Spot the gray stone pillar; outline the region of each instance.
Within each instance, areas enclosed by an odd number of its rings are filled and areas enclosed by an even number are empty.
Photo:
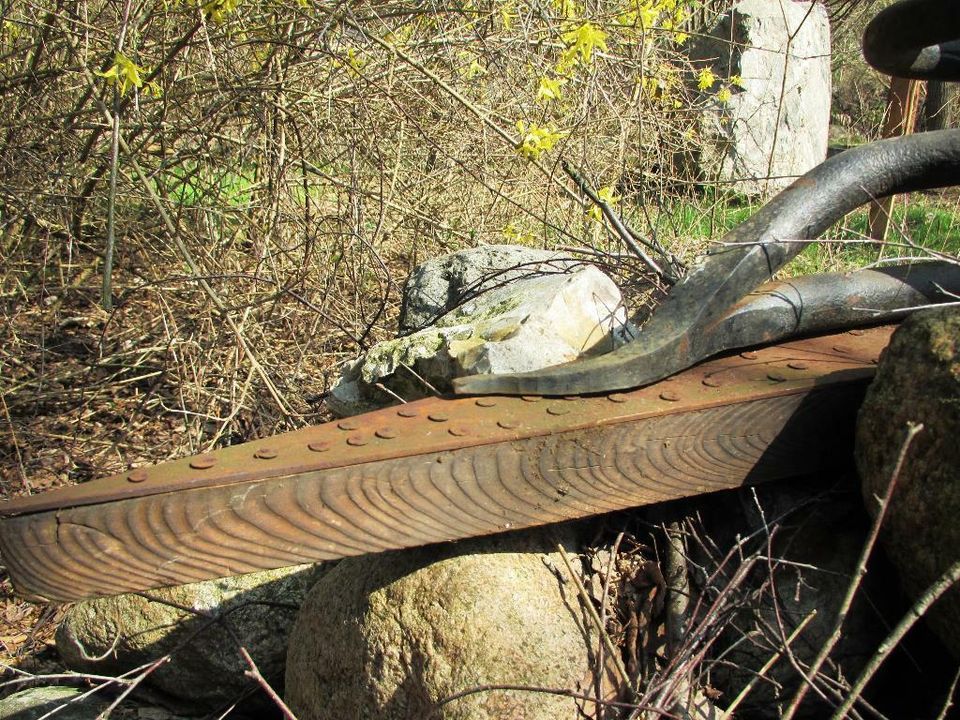
[[[714,84],[701,90],[706,107],[700,130],[705,143],[700,169],[705,181],[727,183],[729,188],[748,194],[768,194],[788,186],[792,180],[826,159],[831,97],[830,38],[828,12],[821,3],[789,0],[744,0],[722,16],[708,34],[695,43],[690,54],[697,70],[708,69],[717,78]]]

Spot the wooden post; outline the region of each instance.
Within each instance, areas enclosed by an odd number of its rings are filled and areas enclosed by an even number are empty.
[[[940,130],[953,127],[954,103],[956,91],[952,84],[937,80],[927,81],[927,92],[924,107],[924,129],[928,131]]]
[[[883,138],[910,134],[915,130],[918,113],[920,92],[920,83],[915,80],[893,77],[891,81],[888,96],[886,119],[883,130]],[[869,235],[873,240],[881,241],[885,240],[893,208],[894,196],[881,199],[871,204],[869,219]]]

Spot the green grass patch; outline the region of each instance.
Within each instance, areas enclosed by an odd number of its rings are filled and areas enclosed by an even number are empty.
[[[789,268],[790,273],[796,275],[832,271],[843,271],[867,266],[879,261],[899,258],[910,259],[941,253],[960,257],[960,209],[954,204],[948,204],[934,197],[916,196],[905,199],[896,199],[885,243],[873,242],[868,236],[868,210],[862,209],[848,215],[843,221],[825,234],[826,241],[807,247]]]
[[[185,163],[167,168],[162,181],[167,194],[175,202],[184,207],[207,207],[214,205],[222,207],[245,208],[250,205],[255,176],[252,171],[242,174],[232,170],[224,170],[195,163]]]
[[[849,215],[823,235],[823,242],[811,244],[787,268],[788,275],[796,275],[855,269],[893,258],[915,258],[938,253],[960,256],[960,202],[941,195],[916,195],[896,199],[886,241],[878,244],[868,238],[868,208],[863,208]],[[739,196],[709,193],[696,200],[682,199],[662,206],[652,222],[661,241],[686,255],[696,255],[707,251],[710,244],[754,214],[761,205]],[[643,227],[634,217],[635,227]]]

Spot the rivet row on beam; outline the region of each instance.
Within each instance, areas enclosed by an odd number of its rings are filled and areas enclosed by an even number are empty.
[[[402,430],[392,425],[384,425],[371,432],[365,430],[366,422],[361,418],[354,417],[337,420],[335,427],[349,434],[341,441],[352,447],[364,447],[376,439],[389,441],[402,436]],[[576,402],[582,402],[586,399],[577,395],[551,399],[543,405],[545,414],[556,417],[570,414]],[[672,376],[661,383],[657,398],[662,401],[672,403],[680,401],[682,396],[680,388],[691,388],[689,381],[670,388],[668,384],[676,378]],[[615,392],[606,395],[604,399],[615,404],[623,404],[635,401],[651,400],[641,391],[637,393]],[[207,454],[198,456],[189,461],[190,469],[205,470],[217,465],[217,456]],[[717,388],[723,385],[721,375],[725,368],[703,375],[699,383],[706,388]],[[403,405],[395,410],[397,417],[406,419],[419,418],[425,410],[414,405]],[[796,371],[808,370],[811,362],[801,359],[793,359],[785,362],[781,359],[767,364],[777,364]],[[279,457],[279,450],[270,446],[261,446],[252,455],[259,460],[271,460]],[[467,424],[458,423],[447,426],[447,433],[454,437],[465,437],[472,434],[472,428]],[[305,447],[314,454],[330,451],[336,444],[325,440],[308,442]],[[428,412],[426,419],[432,423],[441,424],[451,421],[450,413],[436,409]],[[500,399],[492,397],[478,397],[472,403],[478,408],[498,408]],[[496,426],[505,430],[514,430],[522,426],[521,420],[507,417],[497,420]],[[146,469],[134,469],[125,478],[132,483],[146,482],[150,476]],[[766,372],[766,380],[773,383],[784,383],[790,378],[782,372],[774,368]],[[849,356],[853,351],[849,346],[838,344],[830,348],[835,355]],[[761,358],[762,353],[749,349],[738,354],[745,360],[756,360]],[[520,398],[524,403],[538,403],[548,398],[537,395],[527,395]],[[850,336],[864,335],[863,331],[849,331]]]

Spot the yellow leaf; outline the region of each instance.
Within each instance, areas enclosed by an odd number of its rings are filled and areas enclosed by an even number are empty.
[[[536,100],[545,104],[553,100],[557,100],[561,99],[562,93],[561,87],[568,82],[566,78],[552,78],[545,76],[540,78],[536,96]]]
[[[614,188],[611,186],[606,186],[599,189],[596,194],[600,200],[611,206],[615,205],[619,202],[620,198],[615,192]]]
[[[705,68],[700,71],[698,78],[698,88],[702,91],[708,90],[710,88],[716,83],[716,77],[710,68]]]
[[[118,51],[115,55],[114,64],[104,72],[95,72],[99,76],[105,78],[109,83],[117,86],[121,95],[125,95],[130,88],[139,88],[143,86],[144,82],[141,74],[149,73],[147,69],[136,64],[122,53]]]
[[[461,70],[461,74],[464,79],[471,80],[477,77],[484,76],[487,72],[487,70],[478,58],[474,57],[465,69]]]
[[[21,29],[19,25],[9,20],[4,20],[2,24],[2,32],[3,36],[12,39],[18,38],[21,34]]]
[[[535,160],[544,152],[551,151],[558,141],[569,134],[564,131],[559,131],[551,124],[547,126],[539,126],[533,123],[528,126],[521,120],[516,123],[521,139],[517,146],[517,151],[525,158]]]
[[[561,35],[561,40],[568,46],[567,50],[573,56],[578,56],[581,62],[587,64],[591,61],[593,52],[596,48],[602,51],[607,51],[606,38],[608,34],[588,22],[584,22],[580,26]]]
[[[569,20],[573,20],[577,18],[579,13],[578,4],[572,0],[553,0],[552,4],[558,15],[563,18]]]
[[[637,12],[637,22],[644,28],[649,28],[653,26],[661,13],[659,6],[655,5],[651,2],[638,3]]]
[[[512,243],[517,243],[532,242],[534,239],[532,234],[524,231],[511,222],[503,228],[503,235]]]
[[[614,188],[610,186],[606,186],[599,189],[596,193],[598,199],[611,207],[615,206],[619,202],[620,198],[615,192]],[[602,222],[603,215],[600,206],[593,203],[586,213],[589,217],[597,222]]]
[[[503,3],[500,8],[500,14],[504,29],[508,30],[512,29],[514,20],[517,16],[515,9],[515,4],[513,0],[509,0]]]
[[[240,0],[197,0],[197,4],[201,6],[207,20],[209,20],[217,24],[223,23],[229,15],[236,11]]]
[[[356,74],[366,65],[366,60],[358,56],[353,47],[347,49],[347,64]]]
[[[384,36],[384,40],[393,48],[402,48],[406,46],[412,36],[413,28],[411,25],[403,25],[395,30],[388,33]]]

